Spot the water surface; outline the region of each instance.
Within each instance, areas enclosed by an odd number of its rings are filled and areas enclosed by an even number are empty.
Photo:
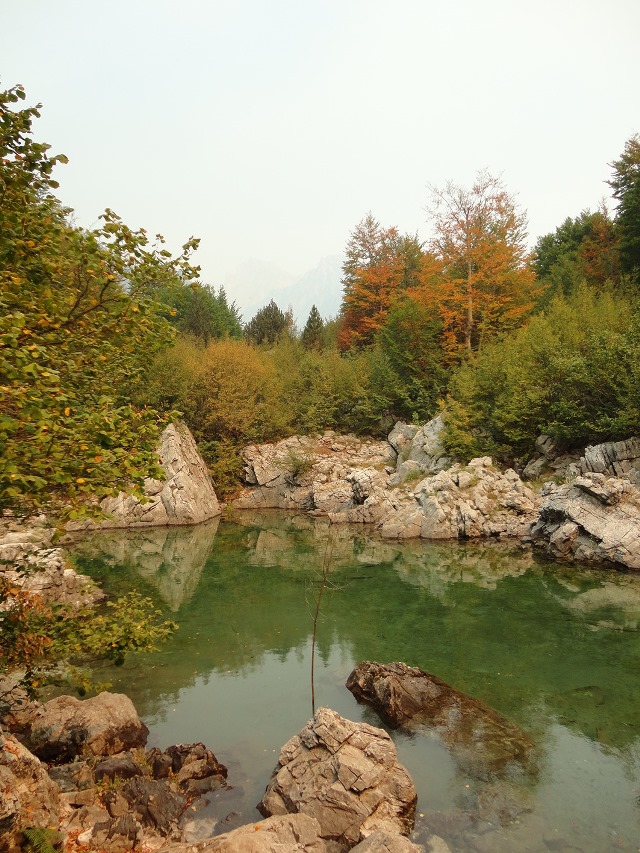
[[[382,725],[375,712],[357,703],[343,685],[354,664],[362,660],[403,661],[432,673],[503,713],[527,732],[539,750],[539,772],[527,778],[474,779],[433,732],[393,733],[400,757],[414,778],[419,796],[415,839],[422,842],[435,831],[456,851],[640,851],[640,633],[640,578],[612,572],[578,570],[537,560],[519,546],[383,542],[359,528],[331,527],[322,521],[270,512],[184,529],[102,532],[80,541],[73,547],[80,569],[100,580],[107,591],[116,595],[134,587],[151,596],[181,627],[157,654],[129,657],[122,668],[108,670],[113,689],[127,692],[150,729],[150,746],[203,740],[228,767],[233,789],[203,812],[217,832],[260,817],[255,810],[283,744],[311,717],[310,662],[315,598],[323,566],[328,563],[330,586],[323,599],[316,658],[316,706],[327,705],[350,719]]]

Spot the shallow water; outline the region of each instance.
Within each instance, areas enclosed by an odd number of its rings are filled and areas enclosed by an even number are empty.
[[[230,790],[196,816],[218,832],[260,817],[255,810],[283,744],[311,717],[310,662],[315,596],[324,561],[329,564],[330,587],[323,598],[316,656],[316,706],[327,705],[349,718],[382,725],[373,710],[357,704],[343,683],[359,660],[402,661],[422,668],[500,711],[530,734],[539,752],[539,772],[527,778],[474,779],[432,730],[393,734],[401,760],[414,778],[419,796],[415,839],[422,842],[433,832],[443,837],[454,851],[640,850],[640,577],[609,572],[577,570],[539,561],[517,546],[383,542],[359,528],[330,527],[323,521],[272,513],[250,514],[189,529],[103,532],[81,540],[73,548],[80,569],[100,580],[108,592],[118,594],[134,587],[151,596],[181,627],[157,654],[129,657],[122,668],[97,673],[130,696],[150,730],[149,746],[203,740],[229,768]]]

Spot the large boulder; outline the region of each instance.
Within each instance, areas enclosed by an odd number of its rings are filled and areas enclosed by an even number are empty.
[[[51,825],[57,825],[60,811],[59,788],[50,778],[43,764],[11,735],[0,732],[0,853],[18,853],[21,849],[21,830],[30,827],[47,827]]]
[[[139,718],[130,699],[124,695],[105,692],[82,701],[70,696],[61,696],[51,700],[40,707],[30,725],[29,744],[35,755],[44,760],[55,763],[64,763],[80,756],[106,756],[144,745],[149,731]]]
[[[545,484],[538,520],[532,529],[531,534],[534,544],[543,549],[556,560],[604,563],[627,569],[640,570],[640,489],[627,480],[608,477],[601,473],[587,473],[568,484],[557,486],[551,483]]]
[[[477,700],[453,688],[435,676],[400,662],[385,665],[364,660],[349,675],[346,685],[358,700],[368,703],[393,727],[412,727],[416,725],[426,725],[435,729],[449,747],[457,763],[468,773],[476,778],[486,780],[497,774],[518,775],[533,773],[537,770],[533,743],[525,733],[501,714]]]
[[[405,768],[398,764],[395,747],[388,734],[382,730],[363,723],[358,724],[345,719],[331,709],[321,708],[300,732],[282,747],[277,765],[258,808],[264,816],[301,813],[316,819],[320,826],[320,834],[326,840],[328,853],[343,853],[377,830],[407,835],[413,827],[416,801],[415,787]]]
[[[219,515],[221,511],[207,467],[188,428],[183,423],[169,424],[163,432],[158,450],[159,464],[166,474],[163,480],[147,478],[144,485],[144,501],[123,492],[112,498],[105,498],[99,506],[106,517],[98,521],[88,520],[68,523],[67,530],[75,530],[101,528],[129,528],[196,524]]]
[[[447,456],[442,443],[442,435],[445,425],[444,413],[437,416],[419,428],[409,426],[401,423],[397,423],[388,438],[389,443],[398,449],[398,456],[395,474],[390,478],[390,485],[395,486],[400,484],[409,478],[414,479],[419,474],[427,475],[434,474],[449,467],[452,463],[451,459]],[[406,439],[411,435],[410,441]]]

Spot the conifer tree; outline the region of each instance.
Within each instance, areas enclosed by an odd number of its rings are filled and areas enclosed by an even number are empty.
[[[319,350],[323,349],[324,327],[324,323],[320,314],[315,304],[314,304],[311,309],[301,336],[301,342],[306,350],[314,349]]]

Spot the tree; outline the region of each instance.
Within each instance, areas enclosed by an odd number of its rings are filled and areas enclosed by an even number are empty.
[[[182,332],[192,335],[200,340],[206,346],[209,340],[227,337],[239,338],[243,336],[239,313],[235,302],[229,305],[224,288],[220,287],[217,293],[215,289],[198,282],[192,282],[179,287],[170,287],[159,298],[168,305],[167,319]]]
[[[444,267],[439,292],[445,346],[454,353],[462,348],[469,352],[498,331],[504,331],[519,325],[533,306],[536,293],[535,278],[526,244],[526,218],[498,179],[481,170],[470,190],[450,182],[442,189],[431,187],[430,215],[434,222],[435,234],[429,245]]]
[[[420,278],[423,261],[422,245],[416,236],[400,235],[395,227],[383,229],[370,213],[353,230],[346,247],[343,268],[343,280],[342,322],[338,341],[341,350],[372,345],[377,334],[385,322],[393,302],[401,292],[416,284]]]
[[[15,108],[26,96],[20,86],[0,93],[0,395],[0,505],[27,509],[53,503],[70,514],[79,512],[89,497],[103,497],[122,489],[141,488],[146,475],[157,470],[155,450],[163,421],[155,410],[133,405],[131,400],[155,352],[171,340],[171,329],[161,315],[155,296],[164,288],[195,278],[197,271],[188,261],[198,242],[190,239],[176,259],[163,248],[160,234],[152,244],[144,229],[132,230],[108,209],[99,228],[88,231],[69,225],[68,212],[52,193],[58,184],[51,178],[55,164],[67,161],[64,156],[50,157],[48,145],[32,140],[32,121],[40,115],[39,107]]]
[[[315,304],[314,304],[311,309],[301,336],[301,342],[306,350],[314,349],[321,350],[324,345],[324,324],[321,316]]]
[[[265,343],[273,345],[281,335],[293,327],[293,319],[290,311],[283,312],[272,299],[269,304],[259,310],[249,323],[244,328],[245,337],[250,341],[258,345]]]
[[[600,287],[619,278],[618,242],[615,224],[603,205],[599,210],[593,213],[587,209],[574,219],[568,217],[555,231],[539,238],[535,247],[533,265],[538,278],[547,285],[543,303],[547,305],[556,294],[569,295],[583,282]]]
[[[617,202],[616,213],[616,225],[619,232],[620,248],[620,263],[623,272],[636,275],[640,269],[640,135],[636,134],[626,141],[624,150],[619,159],[610,164],[614,173],[609,183]]]

